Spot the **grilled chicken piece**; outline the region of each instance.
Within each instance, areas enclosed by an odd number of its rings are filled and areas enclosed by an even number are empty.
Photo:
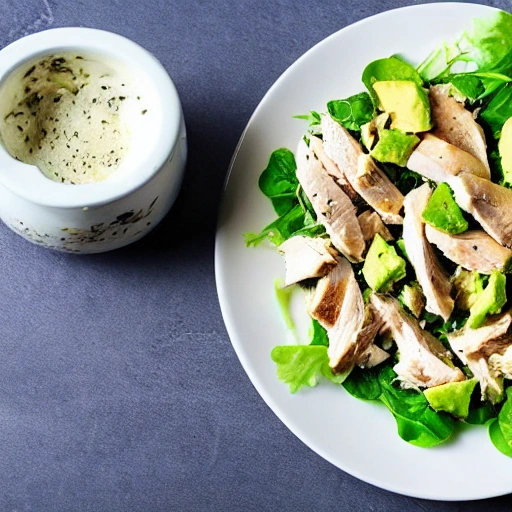
[[[489,170],[488,158],[487,157],[485,136],[482,128],[474,119],[472,113],[465,109],[463,105],[458,102],[452,97],[449,96],[449,87],[441,85],[430,87],[429,96],[431,108],[431,117],[435,127],[433,134],[451,144],[460,148],[480,160],[486,169]]]
[[[365,242],[372,241],[376,234],[380,234],[384,240],[388,242],[395,240],[391,234],[382,221],[382,220],[378,214],[369,210],[367,210],[358,216],[358,220],[362,231]]]
[[[297,166],[297,176],[300,183],[311,203],[315,211],[318,221],[324,225],[333,245],[352,262],[359,262],[363,260],[362,255],[365,249],[365,243],[356,214],[356,209],[348,197],[325,170],[321,163],[304,141],[300,141],[296,156]]]
[[[326,154],[324,149],[322,140],[313,135],[310,138],[310,142],[309,146],[320,161],[327,172],[338,184],[356,206],[363,202],[345,176],[339,168]]]
[[[364,368],[371,368],[378,365],[384,361],[389,358],[389,354],[384,350],[375,344],[371,344],[365,352],[359,358],[356,362],[359,367]]]
[[[329,340],[328,356],[330,366],[334,373],[343,373],[351,370],[356,363],[363,360],[381,325],[370,306],[365,306],[362,295],[349,262],[343,258],[338,258],[338,265],[328,274],[320,279],[315,289],[306,299],[308,310],[311,316],[316,319],[326,329]]]
[[[512,250],[504,247],[497,242],[483,231],[468,231],[464,233],[456,235],[448,234],[438,230],[427,224],[425,227],[425,233],[429,242],[437,246],[444,254],[450,260],[467,270],[475,270],[482,274],[490,274],[494,270],[505,271],[508,267],[512,258]]]
[[[464,172],[476,175],[489,180],[490,178],[490,171],[480,160],[471,154],[456,147],[433,135],[426,133],[421,142],[412,153],[407,163],[407,167],[427,178],[439,183],[448,181],[451,176]]]
[[[417,320],[407,314],[396,299],[388,295],[372,294],[370,300],[383,324],[381,332],[389,331],[399,350],[399,363],[395,365],[394,370],[401,379],[414,386],[429,388],[450,382],[466,380],[460,369],[449,366],[445,361],[449,360],[450,354],[436,338],[421,328]]]
[[[452,177],[449,182],[454,194],[457,204],[475,218],[487,233],[499,243],[506,247],[512,247],[512,210],[510,206],[512,202],[512,190],[473,175],[464,173],[456,177]]]
[[[404,202],[405,214],[403,228],[403,239],[408,257],[415,270],[417,279],[423,291],[426,301],[426,311],[439,315],[447,321],[454,307],[454,301],[450,296],[451,284],[449,279],[439,262],[425,236],[425,229],[422,214],[431,195],[431,190],[427,183],[411,191],[406,197]]]
[[[285,287],[307,279],[321,277],[327,274],[337,263],[335,257],[334,250],[330,248],[330,243],[327,239],[299,236],[295,236],[282,243],[279,247],[279,251],[284,254],[286,271],[285,278]]]
[[[512,320],[512,313],[508,311],[477,329],[466,327],[447,336],[452,349],[464,364],[468,366],[480,383],[483,399],[487,398],[494,403],[501,399],[503,390],[503,366],[508,367],[508,359],[505,357],[505,365],[501,364],[503,360],[500,356],[511,355],[508,351],[512,344],[512,338],[509,333]]]
[[[403,204],[403,196],[400,192],[391,182],[385,173],[379,169],[371,157],[364,153],[359,143],[350,135],[348,131],[328,115],[324,115],[321,122],[324,142],[324,149],[326,154],[342,171],[354,189],[381,217],[386,224],[402,224],[402,218],[399,214]]]

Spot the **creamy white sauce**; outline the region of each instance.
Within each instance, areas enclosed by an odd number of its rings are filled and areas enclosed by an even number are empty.
[[[45,176],[55,181],[70,184],[92,183],[104,180],[117,171],[130,148],[132,133],[130,126],[134,121],[134,108],[141,117],[146,114],[141,94],[134,89],[129,76],[107,62],[80,54],[62,53],[41,58],[26,66],[16,75],[11,77],[6,91],[11,103],[0,123],[0,137],[4,146],[11,155],[22,162],[37,166]]]

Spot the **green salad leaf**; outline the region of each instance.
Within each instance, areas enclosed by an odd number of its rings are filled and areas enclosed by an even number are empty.
[[[445,441],[453,434],[455,427],[453,420],[447,415],[435,412],[429,405],[423,393],[413,390],[405,390],[393,385],[396,375],[391,367],[384,367],[378,376],[382,391],[380,399],[388,408],[396,419],[399,436],[411,444],[422,447],[430,447],[435,446]]]
[[[310,345],[316,345],[329,346],[329,341],[328,337],[327,332],[320,324],[316,319],[312,319],[312,323],[310,331]]]
[[[274,289],[275,293],[281,312],[283,318],[288,329],[290,329],[296,336],[296,331],[295,324],[291,315],[290,306],[293,294],[296,290],[296,285],[285,287],[283,285],[283,281],[279,278],[274,279]]]
[[[417,70],[412,66],[403,60],[396,56],[375,60],[366,66],[362,76],[362,80],[369,92],[372,100],[376,108],[379,104],[379,100],[373,88],[373,84],[378,81],[411,81],[421,87],[423,84],[423,80]]]
[[[304,229],[305,214],[301,206],[297,204],[289,211],[268,225],[259,233],[244,233],[245,242],[247,247],[256,246],[265,240],[270,240],[274,245],[278,246],[299,231]]]
[[[259,178],[259,186],[264,195],[270,198],[277,214],[282,215],[288,212],[297,202],[297,191],[299,184],[296,174],[296,164],[294,154],[289,150],[285,148],[281,148],[274,151],[271,155],[267,166]]]
[[[368,93],[363,92],[341,100],[335,100],[329,101],[327,105],[328,111],[332,118],[343,126],[348,130],[359,131],[361,126],[372,120],[375,110],[371,99]]]
[[[327,353],[327,347],[320,345],[291,345],[289,346],[277,346],[272,350],[271,355],[272,360],[277,364],[277,375],[280,380],[288,385],[291,393],[295,393],[304,386],[313,387],[317,385],[322,377],[336,384],[341,384],[346,377],[346,374],[334,375],[329,366],[329,359]]]
[[[353,396],[359,399],[366,400],[377,400],[380,398],[382,391],[378,378],[378,370],[374,369],[362,369],[357,367],[353,369],[351,373],[343,383],[343,387]]]
[[[500,136],[502,128],[505,123],[512,115],[512,84],[508,83],[500,88],[496,95],[491,100],[480,112],[479,116],[487,125],[497,140]]]
[[[489,427],[489,435],[495,447],[507,456],[512,457],[512,387],[508,387],[506,390],[506,399],[499,414],[497,419],[492,422]]]
[[[512,30],[512,14],[500,11],[491,16],[484,18],[478,18],[474,20],[471,29],[464,31],[458,39],[452,42],[445,42],[436,47],[433,51],[418,67],[418,71],[425,82],[449,75],[455,64],[459,62],[473,63],[479,71],[494,71],[506,74],[512,67],[512,41],[510,37]]]
[[[465,420],[466,423],[471,424],[484,425],[492,420],[497,417],[497,412],[493,405],[488,402],[480,406],[473,409],[470,408],[468,415]]]

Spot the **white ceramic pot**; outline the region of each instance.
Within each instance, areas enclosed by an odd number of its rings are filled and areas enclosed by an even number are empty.
[[[97,253],[119,248],[139,239],[150,231],[168,212],[179,191],[185,166],[187,149],[184,120],[177,91],[162,65],[150,54],[132,41],[113,33],[85,28],[60,28],[33,34],[17,41],[0,51],[0,218],[12,229],[30,241],[52,249],[76,253]],[[61,143],[48,104],[38,112],[34,110],[44,103],[42,92],[32,93],[30,87],[34,70],[47,69],[49,83],[56,80],[46,92],[54,103],[60,101],[59,88],[62,84],[67,94],[72,91],[78,101],[84,97],[73,84],[79,82],[60,83],[68,76],[74,81],[79,68],[84,91],[98,90],[99,101],[113,118],[122,115],[124,134],[128,138],[116,170],[100,181],[74,184],[69,178],[47,178],[54,172],[58,177],[59,167],[47,157],[45,175],[40,165],[18,158],[15,148],[24,142],[21,138],[13,143],[8,142],[18,131],[32,144],[28,157],[32,157],[32,147],[42,155]],[[101,130],[105,130],[106,138],[114,136],[108,133],[110,121],[103,120],[91,131],[89,109],[83,107],[83,119],[73,110],[63,132],[68,139],[71,154],[58,153],[64,170],[70,170],[62,163],[77,162],[78,173],[97,162],[89,155],[102,146]],[[84,146],[73,146],[86,119],[89,136],[97,139],[95,146],[82,156]],[[52,140],[43,127],[54,126]],[[97,110],[92,113],[93,120],[99,115]]]

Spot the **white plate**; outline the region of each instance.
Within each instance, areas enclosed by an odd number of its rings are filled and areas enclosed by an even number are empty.
[[[401,440],[397,433],[394,419],[384,407],[354,399],[341,388],[328,383],[291,395],[286,386],[277,380],[275,366],[269,357],[273,346],[287,342],[287,334],[274,297],[273,280],[284,274],[283,260],[274,249],[260,247],[247,249],[241,234],[247,231],[257,232],[275,218],[270,202],[258,189],[257,181],[273,150],[280,147],[295,148],[306,127],[305,122],[291,117],[312,110],[325,111],[327,100],[345,97],[365,90],[360,80],[363,69],[370,61],[398,53],[415,63],[422,61],[438,43],[454,37],[469,25],[472,18],[490,15],[494,9],[480,5],[455,3],[437,3],[394,10],[363,20],[336,33],[315,46],[290,67],[270,89],[252,116],[236,150],[231,166],[217,231],[215,258],[217,286],[223,316],[235,351],[255,387],[270,407],[292,432],[317,453],[341,469],[374,485],[409,496],[443,500],[468,500],[495,496],[512,492],[512,460],[499,453],[491,444],[485,427],[473,427],[460,432],[451,443],[431,449],[417,448]]]

